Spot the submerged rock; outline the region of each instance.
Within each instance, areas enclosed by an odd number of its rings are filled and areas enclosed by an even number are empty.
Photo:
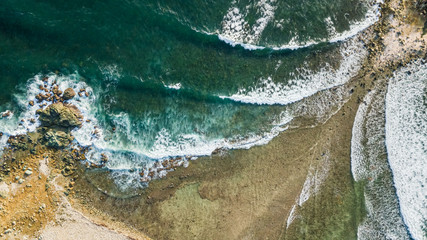
[[[64,100],[68,100],[73,99],[76,94],[74,90],[72,88],[68,88],[64,91],[63,96],[63,98]]]
[[[6,118],[11,116],[12,114],[12,112],[8,110],[4,112],[3,112],[1,116],[2,118]]]
[[[79,110],[73,105],[68,105],[60,102],[49,105],[45,110],[40,109],[36,111],[39,115],[39,119],[44,126],[53,126],[55,125],[60,127],[69,128],[80,127],[82,124],[81,120],[82,116]]]

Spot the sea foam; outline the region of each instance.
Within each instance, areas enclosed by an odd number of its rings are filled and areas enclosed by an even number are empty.
[[[289,49],[293,50],[306,47],[323,42],[330,42],[330,43],[348,40],[378,21],[380,14],[380,5],[384,0],[369,0],[363,3],[367,6],[367,11],[363,20],[351,22],[348,30],[341,32],[336,31],[330,18],[326,18],[325,21],[328,31],[328,37],[324,39],[308,40],[300,42],[295,35],[287,44],[279,46],[263,46],[259,45],[259,40],[267,24],[274,19],[274,15],[277,8],[275,0],[264,0],[256,3],[255,6],[260,14],[260,16],[255,23],[251,27],[245,20],[246,15],[244,11],[252,5],[247,6],[245,9],[239,9],[236,5],[236,1],[233,1],[229,9],[222,22],[222,29],[216,33],[206,33],[209,34],[217,34],[219,39],[233,46],[241,46],[248,50],[256,50],[268,48],[275,50],[282,50]]]
[[[367,211],[367,215],[362,223],[358,226],[358,239],[409,239],[406,228],[400,213],[399,206],[395,190],[393,186],[392,174],[386,157],[385,134],[385,91],[380,90],[380,86],[376,86],[373,90],[368,93],[360,104],[353,124],[351,144],[351,168],[354,179],[358,182],[363,185],[365,204]]]
[[[47,89],[56,84],[61,91],[71,87],[77,94],[74,98],[68,101],[79,109],[84,117],[80,128],[73,129],[72,133],[75,138],[74,147],[80,146],[88,148],[86,156],[87,162],[102,166],[106,169],[111,170],[117,178],[118,184],[136,183],[133,178],[140,178],[141,174],[147,176],[150,170],[161,168],[149,179],[164,177],[168,171],[162,169],[162,163],[173,160],[174,166],[186,166],[188,161],[197,159],[197,157],[210,155],[218,149],[228,149],[249,148],[253,146],[265,144],[286,129],[286,125],[293,119],[293,115],[286,111],[272,119],[270,123],[271,127],[268,131],[256,134],[251,134],[226,138],[215,138],[207,137],[203,132],[183,133],[172,137],[171,129],[163,128],[159,130],[151,129],[156,135],[154,141],[147,145],[144,134],[140,134],[135,128],[136,120],[131,118],[128,113],[123,112],[117,113],[106,112],[103,103],[100,102],[101,96],[114,89],[120,76],[119,70],[114,67],[101,68],[106,77],[107,87],[95,90],[86,83],[78,73],[67,75],[48,74],[47,76],[37,75],[33,78],[28,80],[24,93],[15,95],[16,101],[24,110],[16,114],[11,113],[9,117],[2,118],[0,129],[4,134],[0,142],[4,147],[9,136],[35,131],[40,124],[35,110],[49,106],[49,102],[44,101],[40,102],[36,101],[35,96],[43,91],[38,86],[47,85]],[[116,129],[112,131],[103,117],[107,114]],[[107,105],[115,101],[114,97],[106,99]],[[29,101],[35,101],[34,107],[29,105]],[[108,157],[108,161],[103,163],[104,157]],[[129,171],[129,176],[123,177],[125,173]]]
[[[240,42],[239,46],[240,45],[244,46],[250,49],[254,49],[258,48],[254,45],[258,42],[261,35],[268,23],[273,19],[276,8],[275,4],[277,0],[263,0],[255,2],[254,7],[258,9],[258,12],[260,16],[251,27],[248,22],[245,21],[245,16],[244,11],[247,9],[241,10],[236,6],[238,2],[234,1],[230,4],[232,5],[229,9],[222,22],[222,27],[221,34],[219,34],[219,38],[223,40],[232,45],[236,42]]]
[[[393,174],[393,177],[404,221],[414,239],[427,239],[427,139],[427,66],[425,62],[417,61],[395,73],[389,83],[386,99],[386,140],[388,157]]]
[[[239,89],[238,92],[230,96],[219,96],[222,98],[246,103],[257,104],[279,104],[284,105],[295,102],[312,95],[319,91],[334,87],[345,83],[358,73],[362,65],[362,59],[367,56],[367,51],[363,48],[363,43],[356,39],[342,44],[340,48],[341,61],[337,70],[329,65],[325,66],[317,72],[313,72],[304,68],[294,70],[298,73],[299,77],[288,81],[286,84],[274,81],[273,77],[262,78],[252,87]]]

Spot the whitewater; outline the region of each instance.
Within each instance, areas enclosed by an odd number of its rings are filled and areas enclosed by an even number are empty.
[[[427,225],[426,221],[427,217],[427,99],[427,66],[425,62],[421,61],[416,61],[395,73],[389,83],[386,99],[386,138],[387,152],[390,165],[393,172],[393,177],[402,214],[405,223],[414,239],[427,239],[426,234]]]

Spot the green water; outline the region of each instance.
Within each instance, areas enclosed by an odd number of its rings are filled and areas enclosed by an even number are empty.
[[[356,41],[328,42],[336,36],[352,37],[345,31],[363,29],[363,20],[375,21],[369,14],[373,3],[352,0],[316,1],[189,1],[94,1],[2,0],[0,6],[0,111],[10,110],[14,113],[13,120],[1,119],[0,131],[13,135],[14,124],[29,111],[24,103],[17,104],[17,100],[29,98],[35,91],[28,86],[42,76],[56,73],[64,84],[83,82],[93,90],[94,97],[83,112],[86,118],[93,120],[103,131],[105,138],[90,142],[86,136],[92,125],[75,132],[77,143],[111,153],[112,159],[108,167],[112,169],[142,168],[146,164],[169,156],[208,155],[216,148],[243,148],[266,143],[279,132],[285,129],[283,125],[295,117],[290,108],[291,104],[317,92],[346,82],[357,69],[359,61],[363,56],[362,45]],[[243,30],[230,33],[226,27],[237,25],[232,21],[237,15]],[[285,46],[290,44],[302,46],[296,50],[289,49],[273,50],[278,46]],[[250,46],[257,46],[258,50],[249,50]]]

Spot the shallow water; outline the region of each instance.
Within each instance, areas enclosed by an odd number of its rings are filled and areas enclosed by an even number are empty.
[[[358,239],[410,239],[407,229],[403,221],[393,181],[393,176],[388,161],[385,140],[385,92],[378,85],[374,90],[368,93],[363,100],[358,109],[352,131],[351,161],[352,173],[355,180],[363,186],[363,192],[367,213],[366,217],[358,228]]]
[[[244,148],[267,143],[280,132],[287,128],[286,124],[301,113],[294,110],[295,103],[322,90],[343,84],[356,74],[367,53],[357,38],[344,41],[377,20],[378,2],[345,0],[310,3],[305,1],[197,1],[184,3],[173,1],[74,1],[70,2],[17,0],[0,2],[0,86],[3,90],[0,96],[0,111],[13,111],[13,117],[1,120],[0,130],[7,136],[34,130],[37,124],[26,124],[34,116],[35,108],[27,107],[27,102],[33,99],[43,76],[49,76],[49,81],[58,81],[61,89],[72,86],[76,91],[85,87],[92,95],[72,100],[90,122],[84,122],[83,127],[73,131],[77,144],[92,147],[88,156],[90,162],[99,163],[102,152],[110,158],[105,168],[116,171],[118,185],[134,185],[138,177],[137,173],[155,167],[155,163],[173,157],[188,156],[183,161],[210,154],[218,148]],[[26,119],[24,126],[18,126],[21,119]],[[4,146],[5,141],[3,137],[0,143]],[[154,177],[164,176],[163,172]]]

